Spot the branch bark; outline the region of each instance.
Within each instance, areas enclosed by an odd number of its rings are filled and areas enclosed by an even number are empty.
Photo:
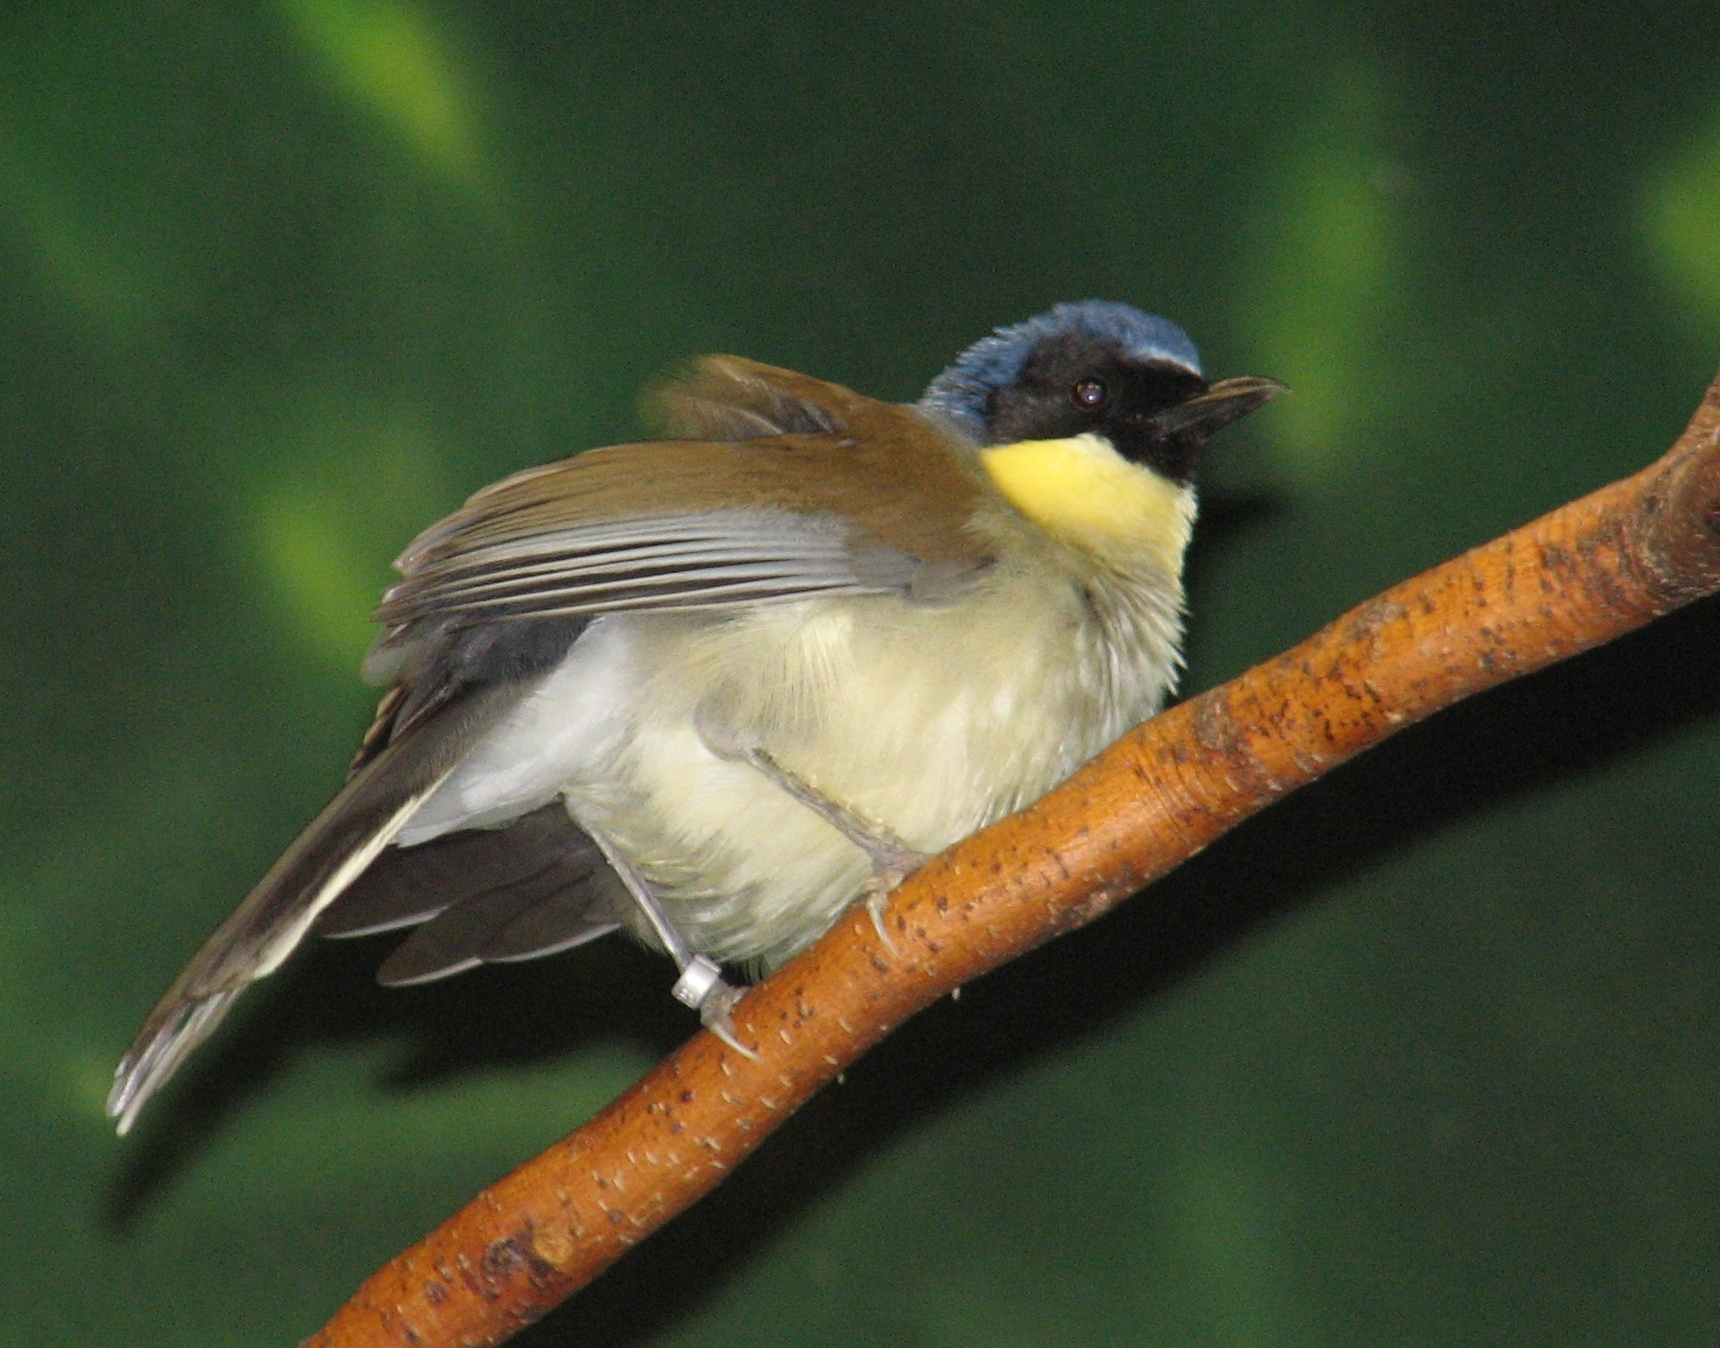
[[[817,944],[748,994],[735,1011],[737,1033],[760,1054],[752,1062],[701,1032],[579,1130],[495,1184],[430,1235],[373,1275],[309,1344],[322,1347],[497,1344],[596,1277],[631,1247],[707,1192],[817,1090],[918,1009],[1042,942],[1093,920],[1260,809],[1405,726],[1470,695],[1582,652],[1720,588],[1720,378],[1715,379],[1685,433],[1658,463],[1376,596],[1284,654],[1140,726],[1032,807],[959,844],[906,880],[889,903],[886,946],[863,910],[849,913]]]

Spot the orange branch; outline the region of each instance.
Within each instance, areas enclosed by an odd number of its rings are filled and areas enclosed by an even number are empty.
[[[746,996],[734,1016],[740,1039],[758,1046],[754,1062],[701,1032],[586,1125],[494,1185],[433,1233],[373,1275],[310,1343],[322,1348],[380,1345],[492,1345],[539,1317],[713,1187],[810,1096],[904,1020],[943,995],[1050,938],[1085,924],[1188,858],[1238,822],[1401,728],[1465,697],[1586,650],[1720,588],[1720,379],[1715,380],[1687,430],[1659,463],[1380,594],[1285,654],[1140,726],[1031,808],[959,844],[908,879],[891,899],[886,946],[863,910],[848,913],[821,941]]]

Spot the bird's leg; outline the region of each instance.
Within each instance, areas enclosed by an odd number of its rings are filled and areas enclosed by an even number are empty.
[[[719,701],[703,703],[695,713],[695,724],[706,747],[719,758],[747,763],[793,799],[813,811],[864,852],[871,862],[872,875],[861,894],[881,942],[894,955],[895,947],[883,920],[889,894],[910,874],[922,866],[929,856],[912,848],[886,828],[864,819],[840,802],[831,799],[756,743],[726,715]]]
[[[649,922],[666,952],[675,960],[680,975],[670,992],[678,1001],[699,1011],[702,1023],[720,1039],[745,1057],[757,1060],[757,1053],[737,1040],[731,1011],[744,995],[744,990],[724,981],[720,965],[705,955],[694,953],[647,882],[631,861],[608,843],[599,832],[583,825]]]
[[[784,792],[819,815],[867,854],[872,864],[872,877],[862,894],[877,934],[888,950],[895,954],[895,946],[882,920],[889,894],[928,859],[927,855],[912,848],[886,828],[861,818],[843,804],[828,798],[762,748],[754,747],[742,750],[739,756],[767,777]]]

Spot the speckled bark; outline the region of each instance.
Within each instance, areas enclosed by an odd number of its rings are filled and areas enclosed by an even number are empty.
[[[710,1189],[807,1098],[907,1017],[953,989],[1051,937],[1089,922],[1256,811],[1401,728],[1467,696],[1596,646],[1720,587],[1720,379],[1677,444],[1658,464],[1385,592],[1280,656],[1138,728],[1042,801],[938,857],[896,891],[887,916],[888,947],[863,911],[848,914],[825,939],[744,998],[734,1016],[741,1039],[758,1047],[755,1063],[701,1032],[584,1127],[493,1186],[435,1232],[373,1275],[310,1343],[322,1348],[380,1345],[491,1345],[537,1318]]]

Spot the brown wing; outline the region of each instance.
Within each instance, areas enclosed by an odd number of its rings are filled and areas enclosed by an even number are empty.
[[[845,422],[846,401],[854,396],[846,389],[737,357],[706,356],[677,369],[648,389],[642,403],[642,417],[659,440],[731,441],[783,434],[814,435],[839,430]]]
[[[988,559],[967,525],[985,488],[969,453],[915,409],[868,399],[835,385],[732,357],[713,357],[699,364],[690,383],[702,407],[720,406],[719,390],[731,390],[742,412],[771,397],[800,411],[782,419],[797,425],[815,420],[826,429],[725,440],[654,441],[608,447],[520,473],[477,493],[464,507],[420,536],[396,563],[405,578],[389,591],[377,617],[391,628],[450,611],[476,622],[490,617],[750,603],[837,588],[874,590],[908,586],[921,567],[979,567]]]
[[[913,408],[870,400],[842,387],[734,357],[709,357],[657,397],[681,401],[681,421],[758,431],[752,438],[642,442],[604,448],[520,473],[484,490],[412,543],[396,564],[403,577],[387,594],[376,615],[386,629],[367,667],[373,677],[398,679],[402,688],[385,699],[360,761],[469,686],[488,682],[498,668],[512,672],[553,662],[591,616],[618,611],[733,608],[819,596],[896,592],[937,599],[989,564],[989,554],[968,526],[984,488],[968,449]],[[776,433],[782,425],[819,428]]]

